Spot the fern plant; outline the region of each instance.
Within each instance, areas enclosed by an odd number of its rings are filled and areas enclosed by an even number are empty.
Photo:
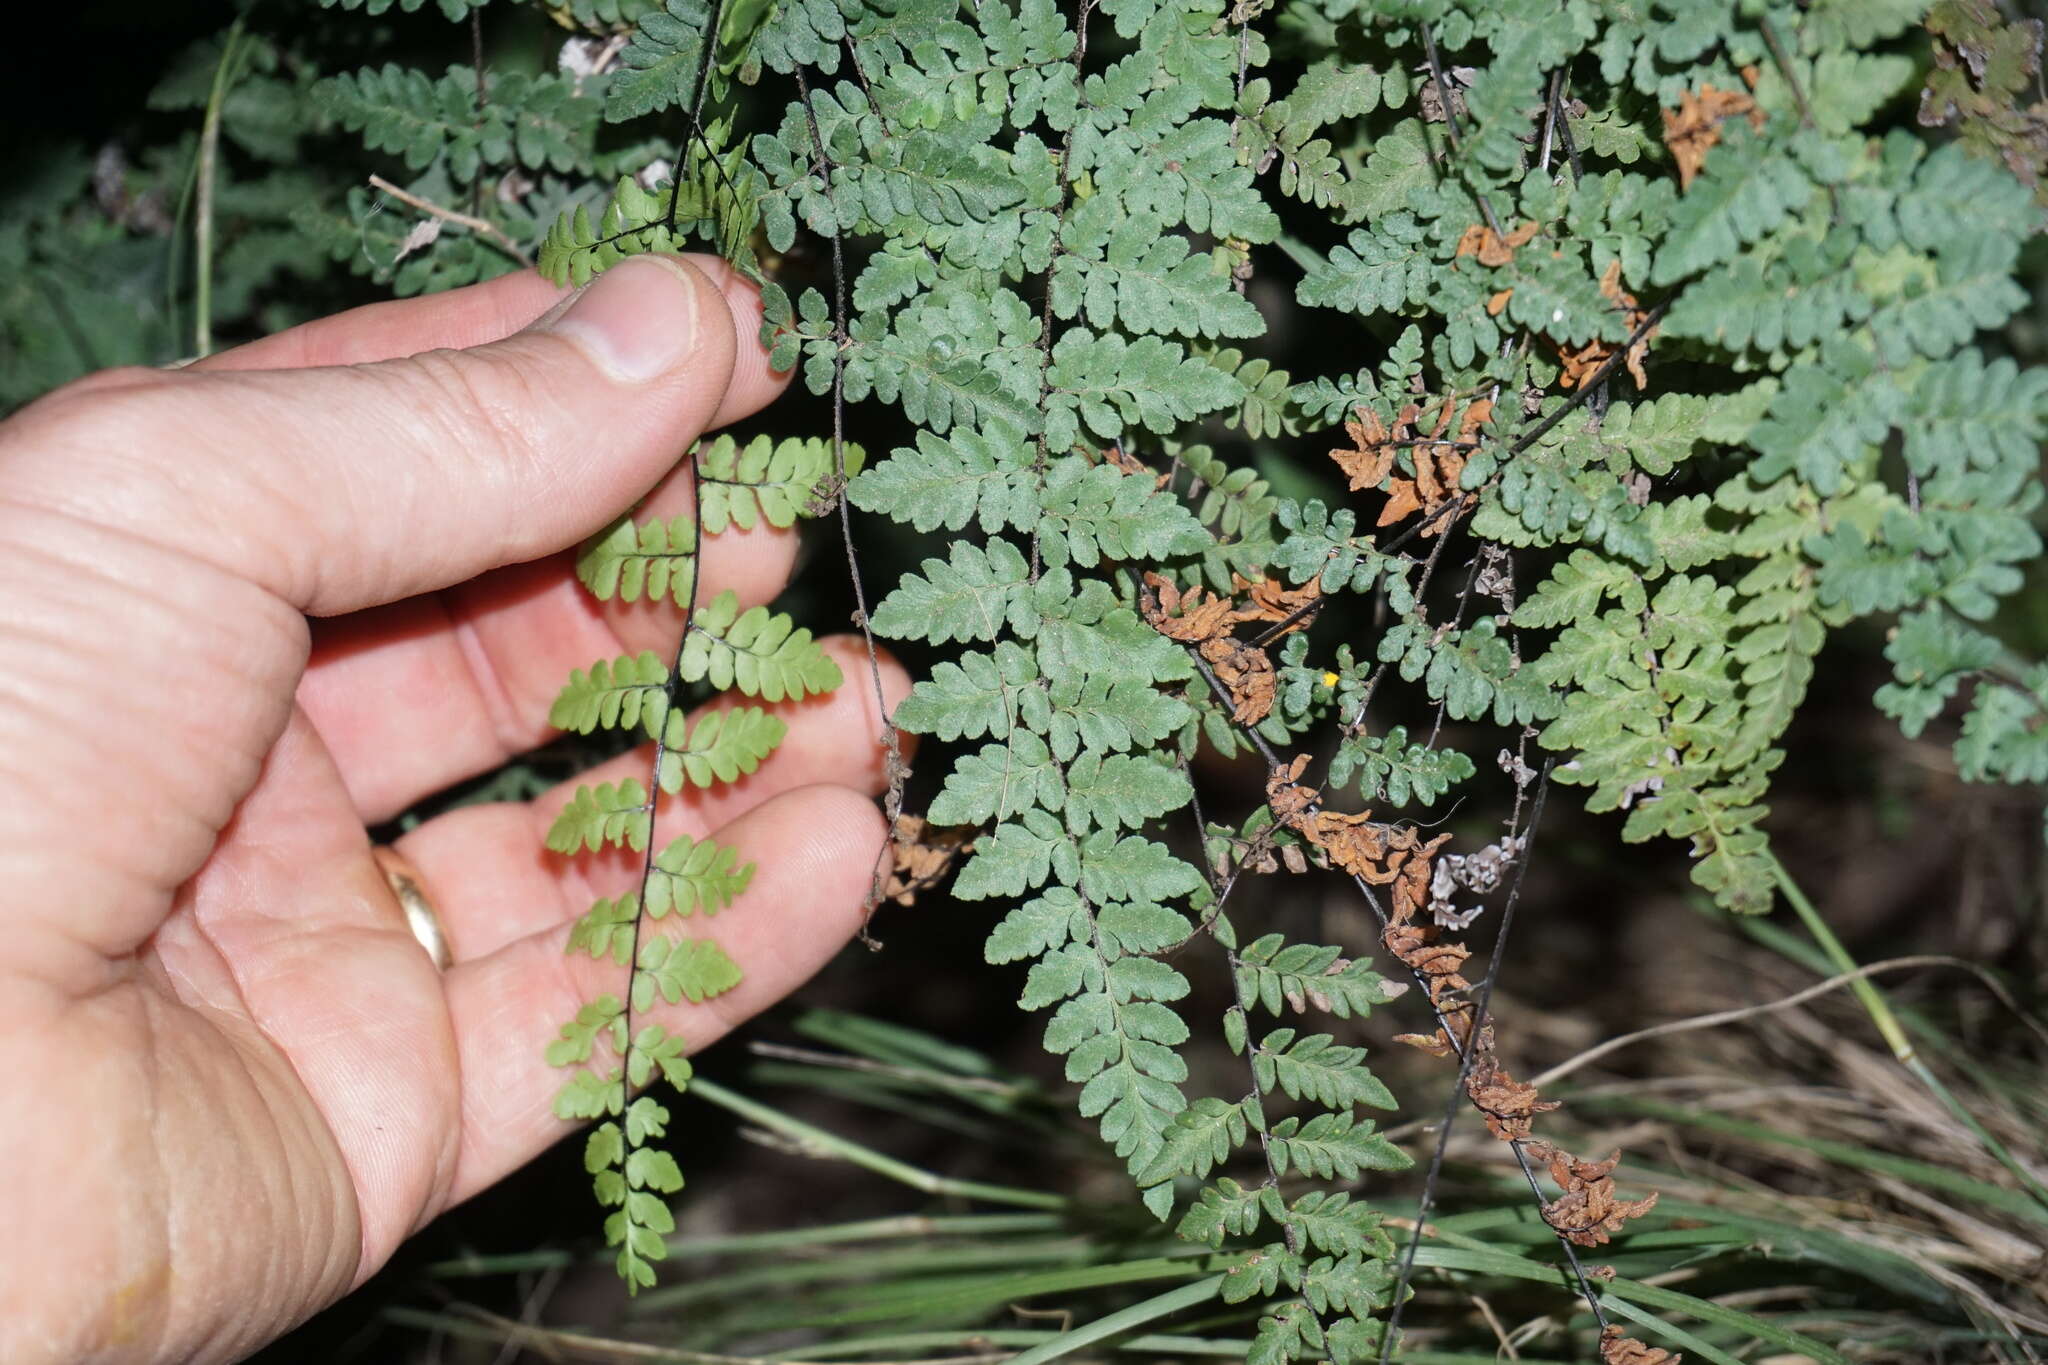
[[[626,514],[584,546],[576,564],[580,581],[599,601],[671,600],[687,622],[672,659],[649,652],[596,662],[572,675],[551,709],[551,724],[584,735],[601,728],[641,733],[653,745],[648,779],[580,786],[547,832],[547,848],[566,855],[618,845],[643,855],[636,890],[597,900],[571,929],[566,948],[628,970],[625,988],[585,1003],[546,1051],[549,1064],[570,1069],[553,1107],[564,1120],[599,1120],[586,1140],[585,1163],[607,1215],[604,1234],[629,1289],[650,1286],[674,1221],[663,1197],[682,1188],[682,1173],[672,1154],[655,1143],[666,1135],[672,1113],[658,1097],[640,1092],[658,1078],[680,1093],[690,1081],[687,1033],[655,1023],[635,1024],[662,1002],[699,1004],[737,986],[742,972],[713,938],[669,934],[673,921],[718,915],[743,896],[755,870],[731,847],[685,835],[656,839],[659,797],[729,782],[752,772],[783,741],[787,725],[766,706],[737,703],[692,714],[682,704],[693,686],[774,704],[834,690],[841,670],[802,627],[761,605],[742,610],[730,589],[699,606],[698,567],[704,537],[763,523],[787,529],[802,515],[818,515],[820,492],[837,477],[829,444],[813,439],[737,441],[722,435],[691,452],[695,512],[639,522]]]

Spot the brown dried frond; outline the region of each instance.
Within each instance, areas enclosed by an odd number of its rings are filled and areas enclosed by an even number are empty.
[[[1229,597],[1213,596],[1198,586],[1183,591],[1158,573],[1147,572],[1142,582],[1149,591],[1140,594],[1140,609],[1147,622],[1158,632],[1184,643],[1199,644],[1226,635],[1236,620],[1233,601]]]
[[[1647,388],[1647,375],[1643,364],[1658,329],[1653,327],[1639,336],[1634,335],[1649,315],[1633,294],[1622,287],[1620,260],[1610,261],[1600,281],[1600,291],[1623,316],[1630,335],[1636,338],[1628,348],[1624,363],[1639,388]],[[1560,382],[1566,389],[1577,389],[1592,381],[1595,374],[1616,353],[1614,344],[1595,339],[1575,348],[1558,344],[1561,367]]]
[[[1328,453],[1346,474],[1350,491],[1364,491],[1377,488],[1390,474],[1394,466],[1396,444],[1411,437],[1410,425],[1420,413],[1414,404],[1408,404],[1400,411],[1390,428],[1370,407],[1361,406],[1356,409],[1357,420],[1344,422],[1345,430],[1353,444],[1351,448],[1334,448]]]
[[[957,858],[974,848],[973,831],[965,828],[931,826],[920,816],[904,814],[897,817],[891,840],[892,867],[882,894],[901,907],[913,904],[918,892],[941,881]]]
[[[1418,511],[1434,516],[1445,503],[1460,495],[1458,485],[1466,460],[1466,452],[1449,445],[1415,446],[1411,453],[1416,472],[1414,479],[1396,477],[1389,480],[1387,500],[1375,524],[1383,527],[1397,522]],[[1426,538],[1439,534],[1450,522],[1438,517],[1420,532]]]
[[[1467,405],[1458,424],[1458,439],[1468,441],[1474,439],[1482,428],[1493,419],[1494,400],[1490,398],[1476,400]]]
[[[1546,1144],[1531,1144],[1528,1154],[1548,1163],[1550,1175],[1563,1188],[1559,1198],[1542,1206],[1541,1214],[1551,1227],[1576,1245],[1587,1247],[1602,1245],[1629,1220],[1646,1214],[1658,1203],[1656,1191],[1641,1200],[1625,1201],[1618,1197],[1611,1174],[1619,1163],[1619,1152],[1605,1161],[1588,1161]]]
[[[1290,589],[1277,579],[1269,578],[1254,582],[1233,574],[1233,593],[1245,593],[1249,603],[1235,613],[1238,621],[1274,624],[1289,622],[1280,633],[1281,637],[1306,627],[1311,617],[1304,609],[1320,601],[1323,595],[1319,579],[1313,578],[1300,587]]]
[[[1635,1338],[1623,1336],[1623,1329],[1618,1325],[1610,1324],[1601,1330],[1601,1365],[1682,1365],[1683,1356],[1661,1348],[1654,1348]]]
[[[1229,692],[1233,705],[1233,721],[1243,725],[1257,725],[1270,713],[1277,696],[1277,675],[1274,664],[1264,650],[1227,636],[1206,639],[1197,649],[1202,658],[1210,664],[1217,678]]]
[[[1255,726],[1270,713],[1277,696],[1277,670],[1262,646],[1235,639],[1230,632],[1238,625],[1249,622],[1279,622],[1321,595],[1316,584],[1290,590],[1276,580],[1250,581],[1233,574],[1233,590],[1249,593],[1252,605],[1240,608],[1234,595],[1212,594],[1197,586],[1183,591],[1162,575],[1145,573],[1138,607],[1146,621],[1167,637],[1197,646],[1197,651],[1230,695],[1235,723]],[[1300,628],[1296,621],[1280,634]]]
[[[1612,353],[1612,348],[1596,338],[1578,347],[1558,346],[1561,369],[1559,382],[1568,390],[1579,388],[1591,380],[1593,375]]]
[[[1664,140],[1676,163],[1683,189],[1688,188],[1699,173],[1707,152],[1719,141],[1721,124],[1728,116],[1747,115],[1753,127],[1761,128],[1765,116],[1749,95],[1740,91],[1723,91],[1704,83],[1698,92],[1681,91],[1679,108],[1663,111]]]
[[[1439,1059],[1451,1055],[1454,1049],[1447,1034],[1440,1028],[1430,1034],[1404,1033],[1394,1035],[1392,1041],[1415,1048]]]
[[[1319,794],[1316,790],[1299,783],[1298,779],[1309,761],[1308,754],[1300,754],[1288,765],[1275,767],[1270,774],[1267,789],[1267,802],[1279,822],[1304,833],[1299,824],[1317,803]]]
[[[1590,1163],[1532,1137],[1534,1118],[1561,1106],[1541,1098],[1538,1087],[1516,1080],[1499,1061],[1494,1030],[1469,997],[1472,984],[1462,972],[1471,952],[1462,942],[1446,940],[1429,909],[1433,862],[1449,834],[1424,841],[1414,828],[1373,823],[1369,812],[1350,815],[1320,809],[1318,790],[1299,781],[1310,759],[1304,753],[1270,771],[1265,795],[1276,820],[1328,855],[1333,863],[1375,885],[1391,885],[1391,905],[1382,940],[1391,954],[1419,978],[1441,1023],[1431,1034],[1398,1034],[1395,1040],[1435,1055],[1469,1054],[1464,1090],[1497,1140],[1527,1142],[1530,1155],[1546,1163],[1563,1193],[1540,1208],[1547,1223],[1574,1245],[1602,1245],[1629,1220],[1646,1214],[1657,1203],[1655,1193],[1642,1200],[1624,1201],[1616,1195],[1612,1174],[1620,1156]]]
[[[1102,462],[1114,466],[1126,474],[1153,477],[1156,488],[1162,488],[1169,482],[1171,474],[1158,471],[1126,450],[1119,441],[1100,452]]]
[[[1388,499],[1375,524],[1383,527],[1404,519],[1423,508],[1414,480],[1395,479],[1390,486]],[[1426,536],[1434,532],[1425,531]]]
[[[1467,1094],[1495,1137],[1504,1141],[1528,1139],[1531,1135],[1535,1115],[1560,1108],[1558,1101],[1541,1101],[1537,1087],[1516,1081],[1499,1063],[1488,1046],[1477,1049],[1466,1083]]]
[[[1456,252],[1457,257],[1475,256],[1481,265],[1495,268],[1511,265],[1516,250],[1533,239],[1539,231],[1538,223],[1532,221],[1524,223],[1503,237],[1487,225],[1472,225],[1460,238]]]
[[[1319,792],[1298,782],[1309,756],[1299,754],[1290,765],[1275,768],[1268,779],[1267,798],[1277,818],[1327,854],[1336,866],[1374,885],[1396,884],[1397,890],[1419,878],[1426,888],[1428,880],[1428,859],[1450,836],[1442,835],[1424,845],[1414,829],[1373,822],[1370,812],[1347,814],[1317,808]]]
[[[1429,444],[1444,440],[1458,411],[1455,395],[1444,398],[1433,432],[1419,438],[1412,429],[1422,410],[1414,403],[1405,405],[1390,426],[1368,407],[1357,408],[1357,420],[1344,423],[1352,447],[1331,449],[1329,455],[1347,475],[1350,491],[1367,491],[1385,485],[1388,496],[1375,524],[1385,527],[1420,511],[1433,514],[1454,495],[1466,461],[1465,452],[1449,444]],[[1459,429],[1459,440],[1465,440],[1492,415],[1491,401],[1473,403]],[[1409,446],[1415,474],[1412,478],[1396,474],[1396,449]],[[1422,533],[1431,537],[1443,529],[1442,524],[1433,524]]]

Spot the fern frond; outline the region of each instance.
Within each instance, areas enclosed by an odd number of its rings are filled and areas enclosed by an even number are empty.
[[[695,613],[678,659],[677,677],[686,682],[706,680],[720,690],[737,687],[741,692],[771,702],[795,700],[836,688],[843,679],[838,666],[813,639],[809,630],[795,627],[791,617],[757,606],[740,611],[737,594],[729,589]]]
[[[618,784],[602,783],[595,787],[579,786],[570,802],[555,819],[544,842],[552,852],[572,853],[582,849],[594,850],[608,844],[621,844],[637,851],[646,848],[653,810],[646,789],[638,780],[629,778]]]
[[[664,750],[657,777],[662,790],[674,794],[686,784],[704,789],[754,772],[762,761],[780,744],[787,732],[787,723],[780,717],[758,707],[737,707],[704,713],[692,727],[681,712],[670,713],[664,733]]]
[[[593,662],[588,671],[575,670],[549,710],[549,724],[555,728],[587,734],[601,727],[630,729],[643,726],[650,736],[659,735],[668,706],[667,688],[670,680],[667,664],[650,650],[637,655]]]
[[[698,447],[700,516],[705,534],[722,534],[732,525],[748,531],[761,522],[783,530],[793,526],[807,507],[828,495],[828,487],[836,478],[858,474],[865,460],[860,446],[848,444],[836,455],[831,441],[814,437],[776,440],[760,435],[743,446],[727,434]]]
[[[585,544],[577,559],[577,577],[597,600],[633,602],[646,598],[670,597],[679,607],[688,605],[694,592],[697,555],[697,533],[688,514],[636,524],[627,513]]]

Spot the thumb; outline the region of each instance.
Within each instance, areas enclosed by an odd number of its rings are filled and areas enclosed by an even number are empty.
[[[327,616],[459,583],[493,568],[546,556],[588,535],[661,478],[716,415],[733,378],[739,330],[724,293],[688,262],[648,255],[622,263],[519,333],[488,345],[361,365],[270,371],[124,371],[38,403],[10,425],[4,491],[182,550],[265,588],[304,612]]]

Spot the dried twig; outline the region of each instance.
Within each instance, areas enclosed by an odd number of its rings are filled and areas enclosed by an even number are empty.
[[[532,268],[535,262],[513,239],[500,228],[486,220],[448,208],[407,191],[378,175],[368,176],[368,183],[374,188],[436,219],[465,229],[491,240],[526,268]]]
[[[1540,1087],[1567,1076],[1616,1051],[1650,1039],[1716,1027],[1789,1009],[1869,977],[1912,968],[1947,967],[1976,975],[2009,1011],[2047,1044],[2048,1029],[2028,1014],[2000,981],[1983,966],[1953,956],[1926,954],[1888,959],[1860,966],[1778,999],[1749,1006],[1701,1014],[1645,1028],[1607,1040],[1533,1077],[1529,1083]]]

